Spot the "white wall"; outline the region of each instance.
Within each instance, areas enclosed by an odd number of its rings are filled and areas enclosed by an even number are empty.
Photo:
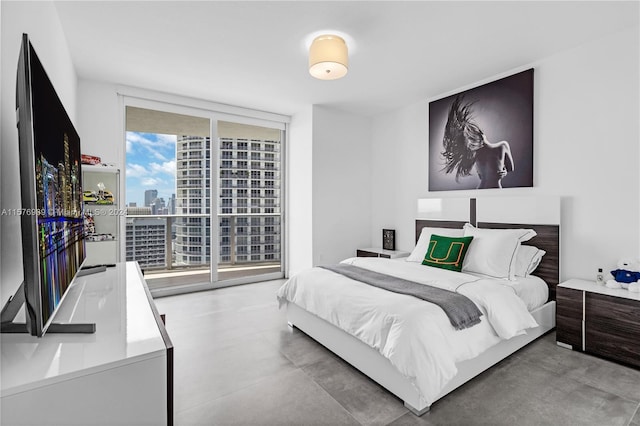
[[[78,103],[80,107],[78,113],[78,131],[82,138],[82,153],[92,155],[99,156],[104,164],[112,163],[124,171],[124,148],[123,136],[120,129],[123,112],[119,105],[117,92],[114,84],[102,83],[80,79],[78,83]]]
[[[77,129],[76,110],[76,98],[77,78],[56,9],[51,2],[0,2],[1,14],[1,97],[0,204],[3,209],[21,208],[19,177],[19,168],[18,139],[16,123],[15,104],[16,72],[22,34],[27,33],[44,67],[72,121]],[[0,215],[1,244],[0,249],[0,300],[3,305],[10,295],[14,294],[23,279],[22,264],[20,221],[18,216]]]
[[[534,66],[534,188],[519,188],[499,190],[428,192],[428,100],[373,118],[372,170],[376,171],[372,180],[372,238],[377,238],[382,227],[396,228],[399,249],[409,250],[414,246],[413,224],[417,211],[417,198],[454,197],[473,195],[560,195],[562,200],[561,278],[578,277],[592,279],[598,267],[613,268],[620,257],[640,258],[640,220],[639,131],[639,30],[635,27],[580,46],[529,65]],[[477,76],[484,81],[486,76]]]
[[[288,222],[287,231],[287,243],[286,250],[288,254],[287,269],[287,277],[313,265],[313,223],[312,219],[313,215],[312,177],[313,163],[312,153],[313,147],[313,108],[311,105],[292,116],[289,128],[286,163],[288,168],[287,191],[287,218]]]
[[[371,217],[371,120],[322,106],[313,106],[313,261],[313,265],[335,263],[345,258],[355,256],[356,248],[371,246],[371,239],[369,234]]]

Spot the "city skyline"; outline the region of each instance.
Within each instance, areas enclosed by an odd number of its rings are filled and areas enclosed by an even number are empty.
[[[220,163],[216,172],[219,176],[219,188],[210,188],[210,138],[201,136],[178,136],[176,144],[176,178],[175,219],[157,218],[156,222],[147,221],[149,207],[140,207],[135,210],[138,217],[127,218],[127,260],[136,260],[148,267],[161,268],[170,263],[181,266],[201,266],[211,264],[211,220],[219,220],[217,263],[231,265],[258,262],[279,262],[281,245],[280,200],[280,139],[268,138],[221,137],[219,141]],[[172,227],[171,253],[151,248],[158,244],[166,246],[166,227],[169,222]],[[161,194],[155,187],[146,187],[144,194],[145,204],[149,204],[154,197],[157,202]],[[207,217],[212,194],[219,199],[218,218]],[[128,148],[131,153],[136,147],[132,145],[142,140],[141,147],[146,148],[150,138],[135,140],[129,137],[132,144]],[[149,170],[142,161],[130,162],[139,165],[141,169]]]
[[[145,206],[145,190],[158,190],[157,197],[168,201],[176,191],[176,135],[159,134],[128,131],[126,135],[126,187],[125,206],[133,202],[138,206]]]

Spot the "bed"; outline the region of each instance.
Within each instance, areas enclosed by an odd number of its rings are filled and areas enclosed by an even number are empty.
[[[446,315],[439,307],[407,295],[394,293],[365,284],[323,268],[314,268],[290,278],[277,293],[282,307],[286,306],[288,325],[298,328],[348,362],[402,400],[407,408],[418,416],[428,411],[433,403],[498,362],[551,330],[555,327],[555,288],[559,281],[559,216],[552,224],[478,221],[478,203],[472,198],[470,220],[448,220],[420,219],[415,221],[417,246],[424,228],[462,229],[466,223],[477,232],[502,229],[532,229],[536,235],[522,244],[546,251],[532,276],[501,280],[472,272],[451,272],[400,259],[364,258],[346,259],[341,263],[459,292],[473,301],[482,311],[482,321],[477,325],[461,330],[453,330]],[[520,304],[525,306],[523,314]]]

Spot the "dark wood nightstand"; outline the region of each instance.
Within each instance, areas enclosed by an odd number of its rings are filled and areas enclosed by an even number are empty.
[[[558,345],[581,351],[640,368],[640,293],[634,293],[624,289],[610,289],[591,281],[572,279],[557,285],[556,312],[556,337]]]
[[[357,257],[372,257],[393,258],[397,258],[408,257],[410,253],[396,250],[387,250],[380,248],[365,248],[361,249],[357,249],[356,254]]]

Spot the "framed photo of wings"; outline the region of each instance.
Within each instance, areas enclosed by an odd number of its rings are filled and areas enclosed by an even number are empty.
[[[529,69],[437,100],[429,102],[429,191],[466,190],[473,189],[533,187],[533,69]]]

